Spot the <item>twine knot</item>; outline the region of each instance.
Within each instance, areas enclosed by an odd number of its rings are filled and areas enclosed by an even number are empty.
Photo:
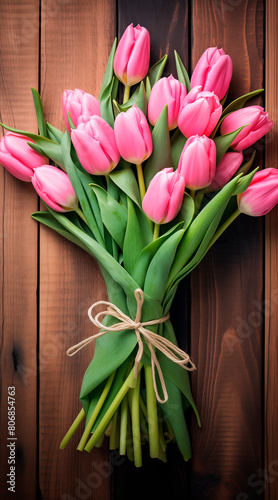
[[[107,301],[99,301],[90,306],[88,313],[89,318],[94,325],[103,330],[98,333],[93,335],[83,340],[77,344],[69,348],[66,353],[68,356],[72,356],[95,339],[109,332],[117,332],[125,330],[134,330],[137,338],[138,348],[134,365],[134,377],[137,378],[138,370],[144,349],[143,338],[148,346],[151,356],[151,362],[154,388],[156,396],[158,402],[165,403],[168,399],[168,395],[165,382],[160,364],[155,353],[155,349],[159,350],[172,361],[180,365],[185,369],[189,371],[195,370],[196,368],[189,355],[167,339],[157,334],[146,328],[146,326],[157,325],[163,323],[169,319],[169,313],[158,319],[141,322],[141,313],[144,300],[144,292],[140,289],[136,289],[134,293],[137,304],[137,308],[135,320],[133,320],[112,303]],[[110,326],[104,326],[99,319],[108,315],[114,317],[120,321]],[[163,393],[164,399],[161,399],[158,393],[155,370],[157,370]],[[98,305],[106,305],[107,309],[99,312],[93,317],[93,312]]]

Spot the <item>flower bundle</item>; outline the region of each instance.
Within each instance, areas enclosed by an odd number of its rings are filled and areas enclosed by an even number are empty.
[[[177,79],[172,76],[162,77],[167,55],[150,68],[150,36],[145,28],[130,24],[120,40],[113,44],[98,99],[82,90],[64,91],[62,105],[67,131],[63,132],[45,121],[41,99],[36,90],[32,89],[38,122],[39,135],[3,126],[8,130],[0,143],[0,161],[14,176],[24,181],[30,181],[48,209],[31,215],[36,219],[83,249],[96,259],[105,281],[109,300],[95,303],[89,308],[89,319],[100,329],[98,333],[69,348],[66,354],[71,355],[96,339],[94,356],[84,375],[80,396],[82,409],[60,444],[64,448],[84,418],[86,425],[77,449],[90,451],[108,435],[111,449],[119,449],[120,454],[126,454],[138,468],[142,463],[142,444],[148,443],[151,457],[166,460],[166,443],[174,439],[186,461],[192,456],[184,412],[192,406],[200,425],[198,413],[191,393],[188,371],[196,369],[188,354],[179,349],[170,318],[170,309],[180,281],[196,267],[216,240],[240,213],[256,216],[263,215],[272,209],[278,201],[278,173],[274,168],[250,171],[256,153],[243,152],[269,131],[273,124],[261,106],[243,107],[249,99],[260,93],[261,89],[242,96],[224,107],[232,75],[232,60],[222,49],[208,48],[198,62],[190,79],[179,55],[175,52]]]

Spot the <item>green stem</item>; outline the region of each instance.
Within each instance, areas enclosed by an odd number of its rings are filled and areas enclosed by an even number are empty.
[[[194,201],[195,195],[195,190],[190,190],[190,195]]]
[[[88,223],[84,214],[80,208],[78,206],[75,210],[75,211],[78,215],[86,224],[87,226],[88,224]]]
[[[142,202],[145,195],[146,191],[145,187],[145,183],[143,173],[142,164],[138,164],[137,166],[136,164],[138,180],[140,193],[141,200]]]
[[[66,434],[61,442],[60,447],[60,449],[64,449],[70,439],[85,416],[85,413],[83,407],[74,421]]]
[[[112,421],[112,425],[110,437],[109,442],[109,448],[110,450],[114,450],[116,449],[117,431],[117,424],[118,418],[117,420],[118,412],[116,411],[113,416]]]
[[[154,228],[153,237],[153,241],[154,241],[159,237],[160,225],[160,224],[155,223]]]
[[[123,103],[124,104],[129,100],[130,90],[130,86],[125,86],[124,92]]]
[[[209,245],[207,250],[209,250],[211,247],[222,234],[235,219],[239,216],[241,212],[237,209],[222,225],[216,232]]]
[[[101,421],[95,430],[92,436],[85,447],[86,451],[90,452],[98,440],[100,436],[107,426],[118,407],[130,388],[136,386],[136,380],[134,376],[134,368],[132,367],[131,371],[111,404],[109,408],[103,417]],[[138,374],[141,369],[143,365],[139,365]]]
[[[108,394],[112,384],[116,371],[115,372],[111,374],[107,381],[102,393],[94,410],[85,429],[77,448],[77,450],[81,451],[83,450],[88,438],[91,431],[93,425],[99,413]]]
[[[121,410],[120,431],[120,438],[119,451],[120,455],[125,455],[126,453],[126,446],[127,432],[128,412],[128,403],[127,396],[125,396],[121,404]]]
[[[139,404],[140,392],[140,372],[138,375],[137,383],[135,388],[129,391],[130,399],[131,412],[132,432],[133,441],[134,459],[134,464],[137,468],[142,466],[142,454],[141,445],[140,422]]]
[[[200,210],[200,208],[204,195],[204,188],[197,193],[195,200],[195,211],[194,216],[195,218],[198,214]]]
[[[145,379],[146,387],[147,409],[148,416],[149,434],[149,444],[150,454],[151,458],[159,458],[159,434],[157,414],[157,409],[156,398],[154,389],[153,384],[153,380],[152,369],[150,365],[145,365]]]

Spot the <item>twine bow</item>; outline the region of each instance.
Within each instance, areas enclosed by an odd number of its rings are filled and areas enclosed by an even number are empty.
[[[95,339],[109,332],[117,332],[125,330],[134,330],[137,338],[138,346],[134,367],[134,377],[137,378],[139,365],[144,351],[143,337],[150,351],[153,380],[156,397],[158,402],[165,403],[168,399],[168,395],[165,382],[160,364],[155,353],[155,349],[159,350],[172,361],[180,365],[185,369],[189,371],[195,370],[196,368],[189,355],[167,339],[144,327],[148,326],[161,324],[169,319],[169,313],[161,318],[144,322],[141,322],[141,312],[144,300],[144,292],[140,289],[136,289],[134,293],[137,303],[137,309],[135,321],[125,314],[115,305],[107,301],[99,301],[95,303],[89,308],[88,313],[89,318],[94,325],[102,329],[99,333],[93,335],[85,339],[79,343],[69,348],[66,353],[68,356],[72,356]],[[104,329],[103,325],[98,319],[107,315],[112,316],[119,320],[119,322]],[[162,400],[158,393],[155,373],[155,369],[157,370],[162,388],[164,399]],[[100,305],[108,306],[107,310],[102,311],[93,316],[92,314],[95,308]]]

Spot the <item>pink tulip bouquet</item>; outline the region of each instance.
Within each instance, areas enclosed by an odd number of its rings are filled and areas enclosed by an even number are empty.
[[[222,49],[208,48],[199,60],[190,79],[179,55],[175,52],[177,76],[162,77],[167,55],[150,68],[150,36],[145,28],[130,24],[117,45],[116,39],[113,45],[98,99],[82,90],[65,90],[61,99],[66,129],[64,133],[45,121],[40,95],[32,88],[38,123],[39,135],[3,126],[8,131],[0,142],[0,163],[21,181],[31,181],[47,210],[34,213],[33,217],[83,249],[97,260],[107,287],[108,300],[94,303],[88,311],[90,319],[100,330],[67,349],[70,357],[96,339],[94,356],[85,373],[80,393],[81,411],[61,442],[61,448],[65,447],[79,425],[85,420],[84,431],[76,449],[90,451],[108,435],[111,449],[119,449],[119,454],[126,454],[138,468],[142,463],[142,445],[147,443],[151,457],[166,461],[166,444],[174,440],[186,461],[192,456],[184,412],[192,406],[199,424],[199,416],[190,390],[189,371],[195,371],[194,360],[178,347],[170,316],[170,309],[180,281],[196,267],[216,240],[240,213],[255,216],[265,215],[278,201],[278,171],[273,168],[250,171],[254,158],[249,148],[272,128],[272,122],[261,106],[244,107],[247,101],[263,90],[258,90],[245,95],[224,106],[232,76],[232,60]]]

